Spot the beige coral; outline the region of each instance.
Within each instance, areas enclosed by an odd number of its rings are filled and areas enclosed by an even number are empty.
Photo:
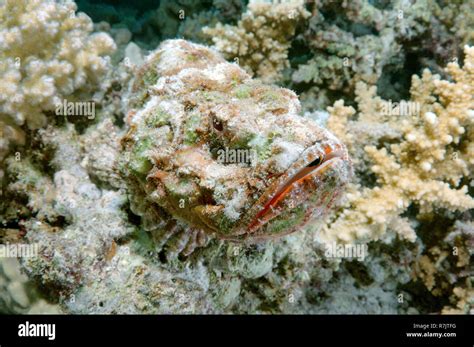
[[[0,127],[11,133],[7,125],[16,133],[21,132],[19,127],[25,125],[34,129],[45,125],[46,121],[45,111],[55,111],[55,105],[75,92],[91,92],[101,83],[101,79],[110,67],[110,54],[115,50],[115,44],[112,38],[104,33],[92,33],[93,24],[89,17],[82,13],[76,14],[77,5],[72,1],[28,0],[8,0],[0,2]],[[0,146],[5,153],[9,140]],[[0,155],[0,162],[4,156]]]
[[[451,2],[445,3],[441,6],[435,6],[435,16],[439,17],[442,23],[449,27],[451,31],[462,45],[474,43],[474,32],[472,28],[474,24],[474,2],[470,1],[460,1],[458,2]]]
[[[282,70],[289,66],[288,57],[288,52],[291,42],[290,38],[294,36],[296,27],[300,20],[308,18],[310,14],[304,7],[304,0],[292,0],[280,2],[271,2],[253,1],[249,3],[247,12],[243,14],[237,26],[217,24],[214,28],[206,27],[202,31],[212,39],[216,49],[223,53],[227,59],[233,59],[249,72],[254,74],[266,82],[273,82],[281,77]]]
[[[442,311],[443,314],[465,314],[467,313],[472,314],[472,308],[474,304],[474,289],[469,285],[469,281],[467,288],[457,287],[453,288],[453,296],[457,306],[453,307],[445,306]]]
[[[344,140],[353,156],[356,165],[368,165],[369,172],[376,177],[375,187],[364,185],[361,177],[350,187],[345,209],[331,219],[321,232],[321,239],[336,239],[347,242],[376,240],[393,234],[389,230],[395,231],[403,238],[414,241],[416,236],[413,226],[402,214],[412,205],[418,206],[420,214],[427,216],[438,214],[441,210],[456,211],[465,211],[474,207],[474,200],[468,193],[465,179],[470,178],[474,164],[474,47],[465,46],[465,63],[462,68],[456,63],[449,63],[445,71],[452,77],[452,81],[442,80],[425,69],[421,77],[413,76],[410,102],[418,106],[419,113],[395,115],[382,111],[387,102],[375,96],[376,90],[359,83],[357,89],[359,112],[357,120],[350,119],[356,114],[354,109],[346,106],[340,101],[328,109],[331,115],[327,126],[337,135]]]

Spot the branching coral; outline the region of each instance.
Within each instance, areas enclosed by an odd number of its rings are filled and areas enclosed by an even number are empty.
[[[374,96],[375,88],[364,93],[364,85],[358,85],[358,98],[360,113],[358,120],[349,120],[355,110],[338,102],[328,109],[331,115],[327,126],[345,140],[357,163],[371,163],[370,172],[352,186],[352,192],[348,195],[347,208],[323,230],[323,237],[335,237],[345,241],[358,240],[371,240],[383,237],[389,229],[395,230],[404,238],[414,240],[416,236],[412,225],[402,215],[411,205],[419,208],[419,216],[429,217],[440,213],[443,209],[451,211],[465,211],[474,207],[474,199],[467,194],[467,183],[474,164],[474,127],[474,48],[465,46],[466,57],[463,69],[456,63],[449,63],[446,70],[452,77],[452,82],[444,80],[426,70],[421,77],[414,76],[412,81],[411,98],[412,105],[419,105],[419,111],[409,115],[391,114],[395,110],[387,107],[388,102]],[[362,184],[370,175],[375,176],[375,188]],[[381,131],[380,123],[385,124],[394,131]],[[388,115],[399,118],[387,122]],[[366,135],[358,136],[353,135],[361,132]]]
[[[288,55],[288,50],[297,25],[300,20],[308,18],[310,14],[303,6],[304,2],[299,0],[277,3],[251,1],[246,12],[236,26],[218,24],[213,28],[203,28],[204,33],[210,36],[215,44],[215,48],[222,52],[229,59],[234,59],[250,73],[254,73],[268,83],[279,78],[283,69],[289,66]]]
[[[334,97],[347,97],[352,98],[357,82],[362,81],[372,85],[377,84],[383,96],[393,98],[406,97],[405,93],[408,89],[413,66],[430,66],[439,71],[449,61],[460,57],[460,43],[473,45],[472,36],[466,29],[474,24],[474,18],[471,14],[469,1],[452,4],[445,8],[432,1],[394,1],[376,4],[367,0],[345,1],[322,0],[313,5],[313,15],[310,19],[304,34],[304,43],[310,48],[312,55],[308,61],[299,65],[292,75],[292,81],[297,85],[311,84],[311,88],[305,91],[301,99],[307,102],[306,108],[319,108],[328,105]]]
[[[93,27],[91,20],[83,13],[75,14],[76,6],[73,1],[57,2],[46,0],[14,0],[8,0],[0,3],[0,128],[7,133],[6,138],[22,143],[20,126],[27,124],[29,128],[37,128],[45,125],[46,121],[45,111],[54,111],[57,104],[74,93],[91,91],[101,83],[101,79],[110,67],[109,56],[116,47],[110,36],[100,33],[91,34]],[[3,143],[0,159],[2,161],[8,145]]]
[[[474,2],[470,1],[454,1],[445,3],[444,2],[443,6],[436,9],[436,16],[440,18],[441,23],[445,25],[454,36],[454,40],[462,45],[474,43],[474,31],[471,29],[474,22]]]
[[[413,265],[412,277],[414,281],[420,281],[435,298],[444,298],[449,299],[450,306],[443,306],[442,313],[468,313],[474,306],[474,292],[472,286],[472,273],[470,263],[470,259],[473,252],[473,240],[474,231],[472,217],[469,213],[464,213],[462,217],[456,221],[444,238],[439,237],[435,245],[426,249]],[[444,232],[439,228],[434,227],[429,232],[439,234],[439,231]]]
[[[442,313],[445,314],[468,314],[466,313],[472,314],[472,308],[474,305],[474,290],[471,286],[467,289],[459,287],[456,287],[453,291],[456,302],[456,307],[452,308],[453,307],[447,307],[443,308]]]
[[[462,1],[442,7],[435,2],[425,0],[412,3],[401,0],[385,3],[374,3],[366,0],[346,1],[324,0],[304,3],[297,0],[280,2],[250,2],[247,11],[235,26],[218,24],[212,28],[203,28],[203,32],[212,38],[216,48],[229,59],[237,59],[244,68],[267,81],[289,82],[294,89],[303,89],[302,98],[305,109],[312,110],[330,105],[337,97],[353,97],[356,83],[360,81],[381,87],[379,91],[386,97],[397,98],[404,97],[409,84],[411,69],[416,65],[432,66],[436,71],[448,61],[458,58],[460,54],[460,44],[472,44],[472,36],[467,28],[473,25],[474,18],[470,13],[471,3]],[[290,66],[288,56],[290,45],[295,53],[291,60],[292,71],[283,78],[282,70]],[[419,58],[413,58],[420,52]]]
[[[472,226],[465,222],[472,219],[470,209],[474,209],[474,200],[467,186],[472,184],[472,171],[474,164],[474,47],[465,46],[465,62],[462,68],[456,63],[449,63],[445,71],[451,78],[444,80],[425,69],[420,77],[413,75],[410,100],[393,103],[376,96],[377,89],[360,82],[356,85],[358,112],[353,108],[346,106],[342,100],[328,108],[329,114],[328,127],[347,144],[354,161],[357,175],[355,181],[349,188],[344,208],[332,216],[319,235],[319,240],[325,242],[335,240],[342,242],[365,242],[376,240],[390,241],[396,236],[422,246],[420,253],[409,263],[412,270],[412,287],[420,286],[436,300],[447,297],[455,308],[445,306],[443,313],[468,312],[472,304],[472,288],[469,281],[469,267],[472,245]]]

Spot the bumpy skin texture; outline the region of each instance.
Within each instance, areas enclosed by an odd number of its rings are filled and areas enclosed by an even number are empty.
[[[141,215],[147,215],[145,229],[161,229],[160,234],[169,236],[181,228],[186,236],[179,243],[179,250],[188,253],[209,236],[238,241],[254,242],[274,238],[297,231],[309,220],[320,217],[333,205],[351,174],[352,169],[345,146],[330,133],[313,122],[298,115],[300,105],[296,95],[291,90],[265,85],[253,79],[237,65],[226,62],[219,54],[206,47],[181,40],[167,40],[149,56],[146,63],[138,72],[129,101],[130,109],[127,120],[131,131],[122,139],[123,149],[121,168],[131,191],[132,210]],[[252,160],[237,162],[222,160],[221,154],[225,153],[247,153]],[[319,157],[321,161],[314,171],[304,168]],[[294,184],[287,183],[299,175],[302,179]],[[309,172],[305,176],[301,174],[302,169]]]

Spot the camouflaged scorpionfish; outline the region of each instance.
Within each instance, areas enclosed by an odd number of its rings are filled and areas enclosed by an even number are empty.
[[[313,122],[298,115],[300,105],[296,95],[292,91],[274,86],[265,85],[253,79],[238,65],[226,62],[218,53],[204,46],[181,40],[167,40],[149,56],[137,74],[132,90],[127,121],[131,129],[123,139],[123,168],[131,194],[132,210],[146,219],[142,223],[160,246],[165,245],[171,253],[188,255],[198,246],[203,245],[209,237],[238,241],[253,242],[276,238],[296,231],[313,218],[320,218],[334,203],[351,175],[351,166],[345,146],[329,132]]]

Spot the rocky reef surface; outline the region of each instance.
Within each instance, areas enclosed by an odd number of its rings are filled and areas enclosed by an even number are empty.
[[[27,244],[39,247],[36,257],[0,258],[0,313],[471,313],[473,305],[472,255],[473,251],[474,81],[473,2],[395,1],[387,2],[353,1],[249,1],[161,1],[159,7],[144,2],[143,8],[91,4],[87,1],[74,1],[0,1],[0,165],[1,171],[0,246]],[[335,134],[347,147],[354,171],[338,205],[290,235],[254,243],[231,242],[212,235],[199,242],[201,235],[182,228],[173,234],[168,215],[175,215],[183,197],[221,206],[217,212],[184,203],[185,214],[178,215],[180,226],[204,220],[211,231],[218,220],[233,229],[254,198],[238,187],[244,181],[223,179],[246,171],[280,175],[291,156],[298,157],[306,143],[304,131],[278,133],[279,128]],[[202,172],[203,152],[194,151],[180,164],[173,136],[178,133],[186,146],[206,143],[212,158],[214,144],[255,150],[262,172],[237,165],[229,173],[214,165],[213,175]],[[95,105],[93,113],[58,113],[58,105],[75,105],[83,102]],[[201,109],[209,110],[209,125],[192,113]],[[256,108],[261,109],[261,123],[247,124]],[[195,47],[194,53],[179,57],[180,45]],[[287,113],[288,128],[272,126]],[[156,176],[152,191],[145,183],[152,172]],[[162,40],[179,36],[211,48],[180,40]],[[279,222],[291,222],[297,215],[287,214]],[[230,129],[225,136],[208,137],[225,129]],[[177,180],[169,173],[175,173],[193,180]],[[159,70],[145,68],[159,60]],[[176,162],[155,168],[172,158]],[[240,116],[248,108],[249,118]],[[262,183],[254,176],[255,187]]]

